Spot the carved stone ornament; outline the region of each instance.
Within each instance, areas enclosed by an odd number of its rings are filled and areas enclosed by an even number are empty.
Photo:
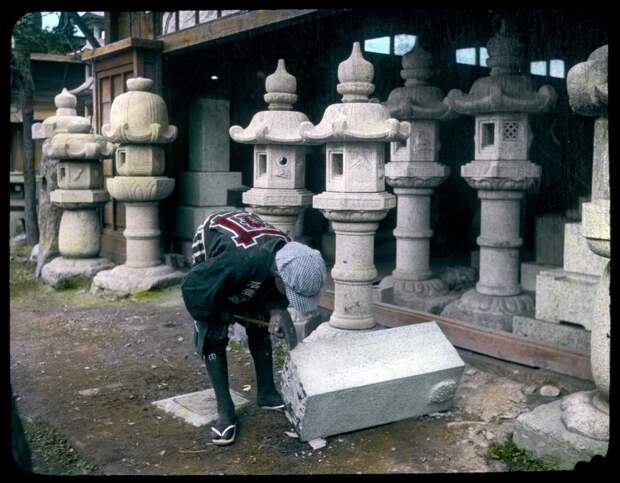
[[[156,144],[170,143],[176,139],[178,132],[176,126],[168,125],[168,113],[166,105],[160,96],[150,92],[153,85],[153,80],[144,78],[138,77],[127,80],[127,87],[128,91],[116,97],[112,104],[110,114],[110,123],[102,126],[102,134],[111,141],[117,143],[133,143]]]
[[[56,133],[68,132],[79,133],[90,133],[92,129],[91,124],[89,119],[78,115],[75,108],[77,104],[76,96],[72,94],[64,87],[62,92],[54,98],[56,108],[56,114],[45,119],[42,123],[44,136],[49,139]]]
[[[491,69],[490,75],[479,79],[475,81],[468,94],[456,89],[451,90],[444,101],[447,105],[460,114],[473,115],[506,112],[515,112],[533,114],[541,114],[552,110],[557,100],[557,95],[554,89],[548,85],[542,86],[538,91],[534,91],[534,82],[531,76],[521,73],[521,67],[524,62],[524,46],[516,35],[507,29],[506,24],[503,20],[499,32],[486,44],[489,55],[487,64]]]
[[[352,141],[363,142],[378,142],[405,141],[411,131],[411,124],[390,117],[388,110],[382,104],[370,102],[368,95],[375,91],[372,82],[374,75],[374,69],[371,63],[363,58],[359,42],[355,42],[350,57],[339,64],[338,73],[338,78],[340,82],[337,87],[338,92],[343,95],[342,103],[329,105],[326,110],[320,123],[316,127],[309,122],[302,123],[301,128],[302,137],[309,141],[332,142]]]

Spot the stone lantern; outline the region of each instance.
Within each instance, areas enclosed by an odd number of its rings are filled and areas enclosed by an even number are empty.
[[[177,127],[168,124],[168,115],[166,105],[161,97],[150,92],[154,81],[138,77],[127,80],[127,92],[116,97],[111,105],[110,122],[102,127],[102,134],[111,141],[120,144],[116,151],[115,164],[116,172],[120,175],[107,179],[107,189],[112,197],[125,203],[126,213],[126,227],[123,233],[126,239],[126,263],[108,271],[100,272],[92,282],[95,287],[126,293],[177,283],[182,279],[183,274],[162,263],[159,223],[159,201],[169,196],[174,188],[175,180],[164,176],[165,166],[165,155],[161,145],[174,141],[177,135]]]
[[[393,233],[397,240],[396,257],[396,267],[393,273],[393,300],[397,304],[428,312],[442,308],[456,296],[446,297],[448,289],[442,280],[436,277],[430,269],[429,241],[433,233],[430,226],[431,197],[433,190],[449,176],[449,167],[437,162],[440,147],[439,138],[439,122],[457,117],[451,108],[442,102],[444,96],[439,88],[429,85],[428,81],[435,73],[435,64],[431,55],[422,48],[418,42],[413,50],[402,57],[401,77],[405,80],[405,85],[392,91],[384,105],[392,116],[400,120],[410,121],[411,133],[405,143],[391,142],[391,161],[385,166],[386,182],[393,187],[398,199],[397,214],[397,226]]]
[[[93,277],[97,272],[113,267],[113,263],[99,255],[101,247],[101,233],[100,216],[98,210],[110,197],[103,188],[101,160],[112,155],[114,151],[114,145],[101,136],[93,134],[89,119],[76,115],[76,96],[63,89],[62,93],[55,97],[56,115],[48,118],[43,123],[43,129],[46,140],[43,146],[43,153],[47,158],[60,160],[56,166],[58,187],[50,195],[50,201],[63,210],[59,228],[58,241],[60,256],[54,259],[43,267],[41,274],[44,282],[56,287],[61,281],[76,277]]]
[[[296,222],[301,211],[311,204],[312,193],[305,188],[305,165],[306,147],[300,133],[300,124],[309,120],[306,115],[293,109],[292,104],[297,101],[296,88],[296,78],[287,72],[283,58],[279,59],[276,71],[267,77],[265,82],[266,92],[264,98],[268,105],[268,110],[256,113],[245,130],[239,126],[232,126],[229,131],[232,139],[238,143],[254,144],[254,177],[253,188],[243,193],[243,202],[251,206],[251,211],[258,213],[267,222],[293,236]]]
[[[515,443],[532,451],[536,457],[552,456],[563,462],[564,469],[572,469],[579,461],[589,461],[595,454],[604,456],[608,453],[609,437],[610,336],[610,262],[608,261],[602,273],[591,309],[591,367],[596,390],[577,392],[557,401],[537,407],[534,411],[519,416],[515,429]],[[595,117],[594,134],[592,188],[591,202],[584,203],[582,209],[583,233],[591,250],[600,256],[610,260],[610,199],[608,133],[608,46],[606,45],[593,51],[586,61],[573,66],[567,74],[567,89],[571,108],[579,114]]]
[[[326,142],[326,191],[313,197],[313,207],[320,210],[331,222],[336,235],[336,251],[335,264],[331,272],[335,285],[335,297],[334,310],[329,321],[330,326],[343,329],[371,329],[375,324],[372,308],[372,281],[378,276],[373,260],[374,238],[379,222],[396,203],[395,197],[385,191],[385,175],[384,171],[385,143],[406,140],[410,133],[410,124],[390,117],[387,109],[378,103],[370,102],[368,97],[374,90],[373,80],[374,70],[372,64],[364,59],[361,52],[359,42],[355,42],[350,58],[339,64],[337,92],[343,95],[342,103],[329,105],[317,127],[308,122],[301,124],[302,137],[310,142]]]
[[[475,288],[465,293],[460,299],[449,304],[442,312],[444,316],[470,321],[489,328],[511,331],[513,315],[533,315],[534,298],[523,292],[519,280],[519,247],[523,244],[519,234],[520,204],[525,192],[537,187],[542,169],[527,159],[532,139],[528,116],[548,112],[554,107],[557,96],[553,88],[546,85],[535,92],[531,76],[521,73],[524,62],[524,47],[514,34],[508,32],[503,21],[500,30],[488,43],[490,75],[476,81],[467,95],[457,90],[450,91],[444,102],[460,114],[475,116],[475,160],[461,167],[461,174],[472,188],[477,189],[481,204],[481,233],[477,240],[480,250],[479,280]]]

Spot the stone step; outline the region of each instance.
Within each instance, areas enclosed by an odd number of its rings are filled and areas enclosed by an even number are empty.
[[[302,441],[348,432],[449,409],[464,369],[464,362],[434,321],[395,328],[359,333],[348,331],[340,336],[302,342],[290,353],[282,373],[282,395],[287,407],[287,413]]]
[[[562,321],[578,324],[590,331],[592,306],[599,277],[591,275],[576,273],[557,269],[539,272],[536,281],[536,296],[535,319],[558,323]]]
[[[520,316],[513,317],[513,334],[547,344],[559,347],[567,348],[586,353],[590,353],[590,346],[591,332],[581,327],[560,323],[549,322],[532,318]]]
[[[588,246],[586,238],[582,234],[582,223],[566,223],[564,235],[564,270],[568,272],[573,272],[591,275],[600,276],[608,260],[592,252]]]

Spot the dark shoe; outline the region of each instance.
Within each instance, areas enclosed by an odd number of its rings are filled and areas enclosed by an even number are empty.
[[[264,396],[257,396],[257,402],[260,409],[268,410],[283,411],[285,406],[281,397],[277,392]]]
[[[211,428],[211,433],[212,437],[211,442],[216,445],[221,446],[225,446],[234,443],[236,437],[238,422],[234,421],[233,423],[228,425],[222,424],[217,424]]]

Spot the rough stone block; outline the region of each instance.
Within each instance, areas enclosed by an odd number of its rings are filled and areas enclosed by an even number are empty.
[[[536,458],[549,457],[554,458],[562,470],[572,470],[578,462],[584,461],[589,462],[594,455],[606,455],[608,450],[608,442],[598,441],[567,430],[561,419],[561,409],[562,399],[548,404],[540,405],[531,412],[520,415],[515,423],[513,440],[517,446],[530,450]]]
[[[608,260],[596,254],[590,250],[586,239],[582,233],[582,223],[565,223],[564,246],[564,263],[563,267],[565,271],[585,274],[599,276],[601,275]]]
[[[228,100],[202,98],[195,100],[190,112],[189,129],[189,171],[210,171],[225,172],[230,170],[229,146],[230,140],[228,131],[230,124],[230,104]]]
[[[43,266],[41,273],[42,280],[47,284],[55,288],[64,280],[83,277],[88,278],[92,278],[98,273],[104,270],[108,270],[114,267],[114,263],[105,258],[73,259],[61,257],[57,257],[50,262]]]
[[[243,187],[241,179],[241,172],[182,172],[179,176],[179,203],[183,205],[196,206],[221,206],[227,204],[229,190]]]
[[[536,297],[535,318],[542,320],[558,323],[562,321],[578,324],[590,331],[591,325],[592,302],[594,298],[599,277],[595,276],[564,271],[560,269],[540,272],[537,277],[536,288]]]
[[[125,265],[121,265],[112,269],[99,272],[94,278],[91,287],[91,292],[96,293],[103,290],[109,291],[121,295],[128,295],[132,293],[171,286],[180,283],[185,276],[184,272],[173,269],[166,265],[161,265],[145,268],[132,268]]]
[[[549,213],[536,217],[535,225],[535,244],[536,260],[537,264],[552,265],[561,267],[563,263],[564,237],[566,217],[559,214]]]
[[[214,422],[217,418],[217,406],[215,396],[213,389],[207,389],[205,390],[176,396],[151,403],[166,412],[174,416],[182,419],[186,422],[197,427],[203,426]],[[237,412],[251,402],[235,391],[231,390],[231,398]]]
[[[193,238],[196,228],[211,214],[219,211],[234,210],[238,208],[230,206],[193,207],[191,206],[177,206],[175,224],[175,233],[178,237],[189,240]]]
[[[345,331],[339,336],[305,341],[290,352],[282,374],[282,395],[287,407],[287,412],[301,441],[357,430],[439,411],[445,411],[450,407],[464,368],[464,363],[434,321],[396,328],[363,332]]]
[[[542,271],[546,271],[560,268],[561,266],[538,263],[539,262],[526,262],[521,264],[520,284],[524,290],[532,291],[532,292],[536,290],[536,278],[538,274]]]
[[[520,316],[513,317],[513,333],[516,335],[554,346],[563,347],[586,353],[590,353],[590,346],[591,332],[583,328],[560,323],[549,322],[532,318]]]

